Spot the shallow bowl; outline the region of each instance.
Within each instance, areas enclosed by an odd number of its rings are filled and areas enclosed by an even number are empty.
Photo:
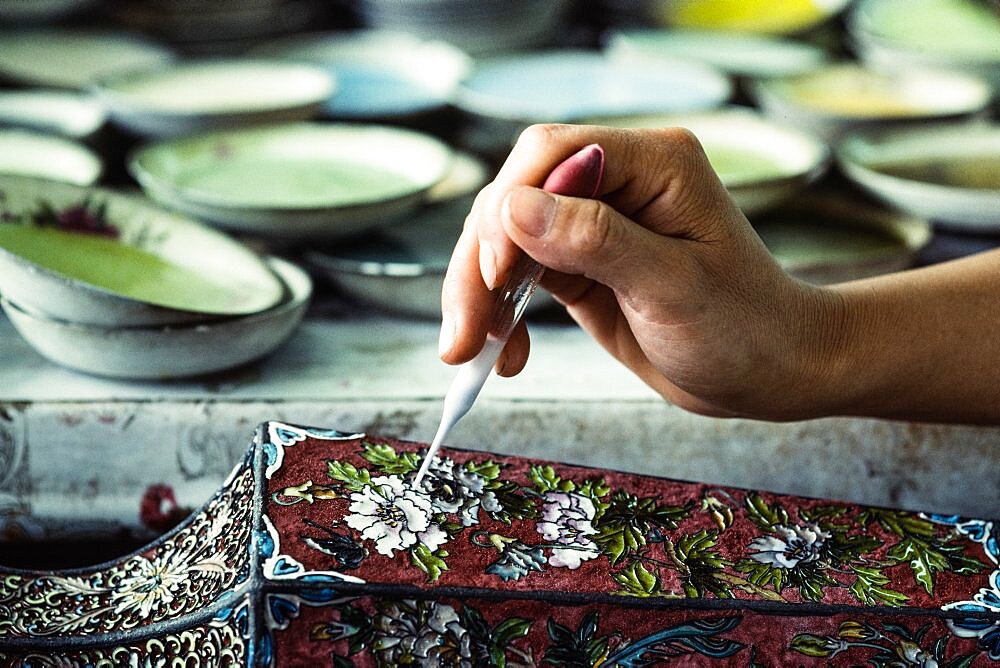
[[[270,353],[288,338],[300,323],[309,302],[312,286],[309,277],[296,265],[271,257],[267,263],[285,284],[288,295],[280,304],[262,313],[220,321],[178,326],[128,327],[106,327],[73,323],[49,318],[19,306],[8,299],[2,299],[2,308],[21,335],[41,354],[57,364],[90,374],[125,379],[143,380],[172,379],[217,372],[247,363]]]
[[[72,140],[24,130],[0,130],[0,174],[16,175],[49,179],[81,186],[93,185],[101,175],[103,167],[100,158],[88,148]]]
[[[0,223],[0,290],[7,299],[30,311],[65,321],[111,326],[183,323],[251,314],[273,307],[283,298],[284,286],[255,254],[229,237],[188,219],[152,206],[143,198],[99,188],[87,188],[26,177],[0,176],[0,215],[5,222]],[[41,232],[27,234],[16,225],[27,218],[45,225]],[[107,237],[116,234],[119,245]],[[19,254],[11,251],[17,243]]]

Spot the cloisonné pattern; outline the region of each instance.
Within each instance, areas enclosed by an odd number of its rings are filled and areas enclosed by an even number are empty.
[[[127,631],[199,611],[225,595],[248,576],[254,485],[253,469],[248,462],[235,471],[228,483],[192,520],[145,551],[126,557],[108,568],[45,574],[0,573],[0,640],[30,637],[54,637]]]

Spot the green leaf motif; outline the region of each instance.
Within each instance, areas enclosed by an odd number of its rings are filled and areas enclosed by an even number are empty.
[[[491,460],[485,460],[480,462],[472,461],[467,462],[464,466],[465,470],[483,477],[487,481],[493,481],[499,477],[501,470],[501,465]]]
[[[624,557],[646,544],[646,533],[654,527],[667,530],[677,528],[677,522],[688,515],[692,507],[691,503],[682,507],[657,504],[657,497],[646,497],[641,499],[629,493],[619,490],[612,495],[607,505],[594,521],[594,527],[600,532],[593,539],[611,561],[612,565],[619,563]]]
[[[483,663],[500,668],[507,666],[507,650],[512,642],[527,635],[530,631],[532,621],[515,617],[504,620],[492,629],[479,610],[465,603],[460,611],[461,625],[469,634],[472,656],[477,664]]]
[[[375,444],[365,442],[363,446],[362,457],[386,475],[396,475],[403,476],[417,469],[420,464],[420,457],[417,453],[405,452],[399,454],[391,447],[385,444]]]
[[[870,508],[860,514],[859,520],[864,526],[874,521],[878,523],[886,530],[902,538],[918,538],[930,541],[935,536],[935,525],[930,521],[911,513],[886,509]]]
[[[894,545],[887,553],[887,557],[901,563],[908,562],[913,572],[915,580],[920,583],[928,594],[933,594],[933,573],[948,570],[950,565],[948,558],[942,553],[929,544],[913,538],[907,538]]]
[[[679,537],[674,548],[677,559],[687,567],[688,572],[685,577],[684,588],[687,595],[701,597],[710,592],[720,598],[732,598],[732,593],[729,584],[718,577],[724,569],[732,564],[713,549],[716,545],[719,531],[703,529],[695,533]]]
[[[752,559],[741,559],[735,566],[735,570],[745,573],[748,581],[757,586],[762,587],[770,587],[776,592],[780,593],[785,584],[785,569],[768,564],[762,563]]]
[[[411,561],[428,576],[428,582],[433,582],[437,580],[443,572],[448,570],[448,566],[444,560],[448,555],[447,551],[440,549],[432,553],[425,545],[421,544],[410,550]]]
[[[491,517],[508,525],[515,519],[525,519],[538,517],[538,510],[535,500],[524,495],[520,486],[510,480],[493,480],[485,488],[493,493],[501,510],[490,512]]]
[[[659,576],[655,573],[649,572],[641,562],[634,562],[623,571],[613,575],[614,580],[624,587],[618,594],[640,597],[654,597],[662,594],[662,588]]]
[[[816,658],[823,658],[828,657],[834,652],[835,646],[832,640],[824,637],[806,633],[807,634],[797,634],[793,639],[791,645],[791,649],[801,654]]]
[[[548,465],[532,465],[529,470],[528,476],[539,493],[544,494],[547,492],[569,492],[575,490],[575,484],[569,480],[562,480],[552,467]]]
[[[759,527],[765,530],[772,530],[775,526],[788,524],[789,520],[788,514],[781,505],[776,504],[772,507],[758,494],[754,492],[747,495],[745,502],[748,515],[753,522]]]
[[[551,643],[545,652],[543,662],[550,665],[571,667],[600,665],[607,652],[608,640],[607,636],[597,636],[599,614],[593,610],[582,619],[579,627],[575,632],[549,618],[547,625],[547,630]]]
[[[371,476],[367,469],[359,469],[347,462],[335,461],[327,461],[328,469],[327,474],[330,478],[340,481],[349,489],[353,491],[360,491],[371,484]]]
[[[855,582],[850,586],[849,591],[862,603],[866,605],[882,605],[890,607],[898,607],[907,601],[908,597],[903,593],[883,587],[890,582],[890,577],[884,576],[878,568],[855,565],[852,568],[856,576]]]

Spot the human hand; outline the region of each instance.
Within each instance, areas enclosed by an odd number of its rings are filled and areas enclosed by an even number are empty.
[[[495,180],[478,195],[451,260],[443,291],[441,353],[443,360],[454,365],[470,360],[482,348],[494,299],[489,290],[503,283],[521,248],[548,269],[541,283],[602,346],[668,400],[694,412],[722,416],[738,415],[772,419],[795,419],[823,413],[820,378],[831,369],[838,338],[831,328],[839,302],[837,293],[799,283],[781,269],[727,194],[694,136],[681,129],[629,130],[585,126],[539,125],[525,130]],[[605,152],[604,178],[598,201],[546,194],[538,188],[555,166],[587,144],[599,143]],[[515,375],[525,366],[529,348],[527,331],[522,322],[512,335],[496,366],[501,375]]]

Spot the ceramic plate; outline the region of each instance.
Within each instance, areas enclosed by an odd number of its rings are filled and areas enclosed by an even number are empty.
[[[803,42],[760,35],[709,31],[640,29],[615,31],[609,35],[606,52],[612,60],[628,63],[656,62],[661,59],[684,58],[708,64],[730,74],[745,77],[771,77],[801,74],[822,66],[827,60],[827,53],[817,46]]]
[[[849,137],[837,147],[837,157],[841,167],[848,177],[878,198],[902,210],[930,218],[952,227],[966,230],[1000,232],[1000,124],[975,123],[931,126],[915,129]]]
[[[322,104],[333,94],[335,84],[330,75],[313,66],[278,61],[221,59],[186,63],[155,70],[130,73],[98,81],[97,94],[108,107],[112,120],[135,134],[151,137],[165,137],[242,124],[301,120],[317,115]]]
[[[125,71],[149,69],[162,66],[174,59],[172,53],[165,48],[143,38],[119,32],[49,29],[18,30],[0,31],[0,76],[18,83],[76,89],[86,89],[99,78]]]
[[[150,196],[170,206],[236,230],[283,239],[300,239],[308,237],[338,238],[374,226],[392,223],[419,204],[427,191],[445,176],[453,153],[439,140],[416,132],[388,127],[304,123],[264,128],[208,134],[151,145],[138,151],[129,162],[130,171]]]
[[[471,69],[471,60],[459,49],[443,42],[422,40],[410,34],[378,31],[360,31],[306,35],[284,39],[262,47],[259,55],[313,63],[330,70],[338,84],[337,94],[328,101],[324,109],[330,117],[350,119],[384,119],[410,116],[439,109],[451,102],[458,84]]]
[[[952,68],[986,77],[996,90],[1000,90],[1000,14],[986,2],[971,0],[860,0],[852,10],[848,24],[850,33],[863,60],[883,69],[892,69],[934,66]]]
[[[853,64],[840,64],[826,67],[804,75],[757,82],[752,89],[753,96],[768,114],[829,138],[835,138],[852,129],[912,121],[947,118],[975,113],[986,107],[991,99],[991,89],[980,79],[958,73],[926,71],[910,71],[893,74],[881,74]]]
[[[0,176],[2,219],[0,226],[0,292],[25,309],[73,322],[106,325],[142,325],[193,322],[255,313],[273,307],[283,297],[283,285],[257,256],[228,237],[182,217],[153,207],[144,198],[21,177]],[[18,225],[28,220],[42,225]]]
[[[89,96],[64,91],[35,89],[33,90],[20,90],[0,91],[0,126],[25,127],[31,129],[55,133],[77,139],[86,139],[91,137],[104,125],[107,115],[103,107]]]
[[[837,15],[849,4],[850,0],[675,0],[653,4],[659,8],[661,22],[674,27],[710,30],[774,34],[787,34],[805,31],[822,23]]]
[[[108,327],[71,323],[46,317],[23,307],[6,298],[2,301],[3,309],[21,335],[42,355],[63,366],[95,375],[127,379],[170,379],[217,372],[255,360],[271,352],[287,339],[301,322],[311,295],[312,285],[307,275],[292,264],[271,257],[267,266],[280,278],[287,295],[281,303],[264,312],[216,322],[164,327]]]
[[[863,278],[905,269],[913,264],[922,248],[931,240],[931,228],[926,220],[855,202],[838,194],[826,194],[798,198],[793,202],[754,223],[754,227],[771,252],[785,269],[799,278],[813,283],[826,284]]]
[[[0,130],[0,174],[6,174],[38,177],[85,186],[94,184],[101,174],[102,164],[99,158],[88,148],[71,140],[22,130]]]
[[[718,106],[731,94],[731,83],[715,69],[696,63],[675,61],[668,67],[662,64],[641,66],[614,63],[597,53],[578,51],[552,51],[536,54],[502,58],[482,62],[461,87],[457,103],[466,111],[489,118],[534,122],[570,121],[594,116],[691,111]]]
[[[766,119],[747,109],[733,108],[714,112],[686,115],[666,115],[592,119],[587,122],[623,127],[684,127],[690,129],[699,139],[717,173],[737,204],[749,216],[764,211],[791,197],[824,171],[829,161],[829,151],[824,143],[809,134]]]

